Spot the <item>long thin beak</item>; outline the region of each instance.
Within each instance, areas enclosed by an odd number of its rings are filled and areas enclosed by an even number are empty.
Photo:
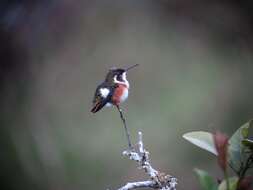
[[[135,67],[140,65],[138,64],[134,64],[136,65],[133,65],[125,69],[126,72],[133,68],[135,68]]]

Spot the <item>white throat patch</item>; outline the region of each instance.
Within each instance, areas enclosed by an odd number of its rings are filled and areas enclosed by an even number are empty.
[[[122,84],[127,86],[128,89],[130,85],[129,84],[129,83],[126,78],[126,73],[125,71],[122,75],[122,77],[123,81],[119,81],[117,80],[117,76],[114,76],[114,82],[118,84]]]

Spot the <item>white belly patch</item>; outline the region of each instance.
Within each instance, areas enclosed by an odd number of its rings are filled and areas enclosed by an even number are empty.
[[[114,104],[108,103],[107,102],[105,106],[108,107],[110,107]]]
[[[121,103],[125,101],[128,97],[128,95],[129,93],[127,88],[125,88],[121,97],[120,96],[120,101]]]

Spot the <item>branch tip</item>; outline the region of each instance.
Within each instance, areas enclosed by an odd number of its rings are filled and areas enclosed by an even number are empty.
[[[137,168],[142,169],[149,175],[150,179],[151,180],[140,182],[134,182],[128,183],[124,186],[117,190],[128,190],[135,189],[143,187],[147,187],[152,189],[169,190],[176,190],[177,180],[176,178],[164,173],[157,170],[152,167],[150,161],[148,157],[149,152],[144,149],[142,132],[139,131],[138,134],[139,139],[138,145],[139,150],[137,151],[134,149],[126,150],[121,153],[125,156],[128,156],[130,160],[133,160],[137,162],[139,166]]]

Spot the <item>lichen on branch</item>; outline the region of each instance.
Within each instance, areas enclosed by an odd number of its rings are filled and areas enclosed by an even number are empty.
[[[144,170],[146,174],[150,177],[150,179],[146,181],[136,182],[132,182],[128,183],[117,190],[128,190],[141,188],[145,187],[153,189],[166,190],[176,190],[177,180],[176,178],[164,173],[157,170],[152,167],[149,157],[149,153],[144,147],[143,141],[142,132],[139,132],[138,135],[139,139],[138,140],[138,146],[136,151],[134,148],[123,151],[123,155],[128,157],[131,160],[133,160],[137,162],[139,166],[138,168]]]

